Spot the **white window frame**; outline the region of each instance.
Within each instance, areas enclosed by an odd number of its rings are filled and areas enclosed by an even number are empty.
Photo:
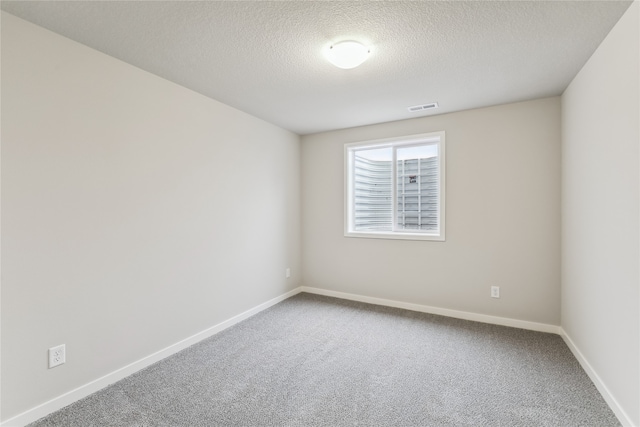
[[[399,137],[350,143],[344,145],[344,236],[348,237],[415,240],[445,241],[445,146],[445,131],[403,136]],[[397,149],[412,146],[427,144],[437,145],[438,151],[439,186],[438,203],[438,231],[405,230],[398,229],[397,220],[398,201],[397,178]],[[353,188],[355,179],[353,175],[355,158],[354,151],[371,148],[388,148],[391,147],[393,152],[392,167],[392,174],[393,214],[391,231],[354,231],[355,217],[355,201]]]

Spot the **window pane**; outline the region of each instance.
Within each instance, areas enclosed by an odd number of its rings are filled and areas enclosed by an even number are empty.
[[[354,152],[354,230],[359,231],[392,231],[392,208],[393,204],[392,191],[392,149],[387,147],[382,149],[372,149],[358,150]]]
[[[345,172],[344,237],[380,238],[404,240],[422,240],[445,241],[445,195],[444,191],[445,177],[445,132],[434,132],[400,137],[350,143],[344,145]]]
[[[438,147],[434,144],[397,148],[397,225],[400,230],[438,231],[439,194]]]

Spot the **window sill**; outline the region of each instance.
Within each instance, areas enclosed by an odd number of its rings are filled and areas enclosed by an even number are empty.
[[[361,232],[345,231],[344,236],[352,238],[367,238],[380,239],[403,240],[439,241],[444,242],[445,238],[444,234],[417,233],[403,232]]]

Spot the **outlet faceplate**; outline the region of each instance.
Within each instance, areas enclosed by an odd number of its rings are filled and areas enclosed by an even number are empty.
[[[63,344],[58,346],[50,348],[49,350],[49,368],[55,367],[65,363],[66,361],[66,351],[65,344]]]
[[[498,286],[491,286],[491,297],[494,298],[500,298],[500,287]]]
[[[285,274],[286,278],[290,278],[291,274],[291,272],[290,268],[287,268],[285,272]]]

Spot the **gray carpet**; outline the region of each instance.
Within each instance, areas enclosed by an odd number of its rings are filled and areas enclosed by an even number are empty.
[[[66,426],[532,426],[614,426],[620,424],[559,336],[467,321],[302,293],[282,302],[214,336],[34,423],[33,427]]]

